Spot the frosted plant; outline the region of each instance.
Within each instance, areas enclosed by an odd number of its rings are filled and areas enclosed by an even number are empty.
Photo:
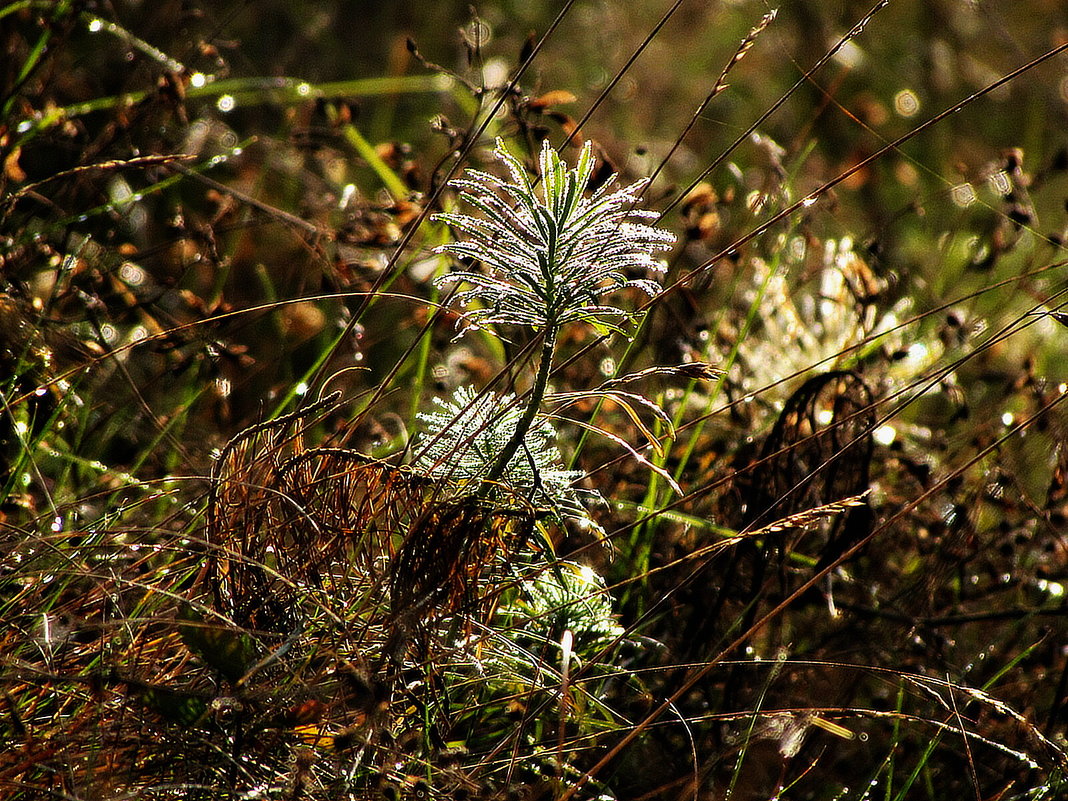
[[[557,571],[543,571],[521,583],[515,601],[501,609],[502,616],[512,621],[512,627],[518,639],[537,638],[542,643],[559,642],[564,630],[571,631],[574,637],[574,649],[580,654],[591,654],[623,636],[624,631],[613,614],[611,594],[606,590],[604,579],[588,566],[569,562],[561,562]]]
[[[663,266],[653,256],[655,251],[668,249],[675,240],[674,235],[640,221],[657,216],[654,212],[635,209],[645,180],[611,192],[611,179],[589,197],[583,195],[595,165],[589,141],[583,147],[576,168],[569,169],[546,140],[540,156],[541,180],[540,192],[519,162],[498,139],[495,152],[508,169],[510,180],[470,169],[465,178],[452,183],[461,191],[460,199],[482,213],[481,218],[453,212],[435,216],[468,238],[441,246],[438,251],[480,262],[487,271],[457,271],[443,277],[441,282],[462,281],[471,287],[457,294],[457,300],[466,306],[477,300],[481,304],[465,313],[471,324],[505,323],[552,330],[568,322],[626,317],[627,311],[598,301],[602,294],[632,286],[652,296],[661,290],[656,281],[627,275],[662,272]]]
[[[472,387],[460,386],[450,400],[434,399],[437,409],[417,416],[434,435],[417,456],[416,463],[426,474],[461,486],[480,483],[486,476],[491,465],[514,433],[521,417],[521,410],[512,394],[500,397],[489,395],[478,396]],[[587,517],[579,496],[599,497],[594,491],[573,489],[572,484],[582,476],[582,472],[563,469],[561,457],[555,443],[556,433],[549,421],[540,417],[525,433],[520,453],[507,465],[500,480],[510,491],[518,493],[536,505],[549,507],[558,517]]]
[[[885,282],[875,276],[851,239],[825,240],[822,253],[806,255],[799,238],[785,251],[790,257],[779,271],[761,259],[753,259],[749,265],[753,283],[742,295],[749,304],[761,297],[761,335],[749,338],[734,367],[739,385],[747,392],[760,392],[764,398],[780,403],[791,394],[815,367],[839,368],[851,366],[877,347],[889,352],[902,350],[907,356],[888,365],[887,377],[894,382],[910,383],[914,375],[940,356],[942,344],[937,341],[912,341],[898,329],[901,320],[910,316],[909,299],[902,299],[889,309],[857,299],[886,291]],[[800,270],[808,275],[803,280],[791,277]],[[797,377],[784,384],[783,379],[791,376]]]
[[[613,320],[630,316],[627,311],[600,301],[603,294],[630,287],[654,296],[661,289],[654,280],[627,276],[664,270],[653,254],[670,246],[675,236],[642,221],[655,215],[635,208],[645,181],[612,191],[613,179],[587,197],[585,193],[595,164],[589,141],[583,147],[576,167],[570,170],[546,140],[540,156],[541,184],[538,188],[518,161],[498,138],[495,151],[510,175],[506,179],[473,169],[452,185],[460,190],[460,200],[482,213],[477,217],[458,212],[435,215],[467,238],[441,246],[438,251],[482,265],[485,271],[461,270],[442,277],[441,282],[459,281],[470,287],[457,293],[457,301],[468,307],[466,318],[471,325],[504,324],[529,326],[541,334],[542,346],[537,372],[522,413],[509,418],[512,432],[488,462],[482,479],[489,485],[506,477],[514,462],[523,460],[520,448],[534,425],[546,390],[559,330],[566,323],[583,321],[614,325]]]

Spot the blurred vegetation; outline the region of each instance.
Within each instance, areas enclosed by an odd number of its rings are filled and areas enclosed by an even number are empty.
[[[0,798],[349,798],[1054,799],[1064,797],[1068,722],[1068,483],[1065,243],[1068,239],[1068,9],[1055,0],[834,3],[678,2],[252,2],[5,0],[0,5],[0,710]],[[468,167],[492,170],[495,135],[533,167],[545,137],[572,163],[586,139],[599,160],[592,180],[654,178],[643,200],[678,237],[660,296],[620,293],[618,304],[633,311],[632,337],[578,324],[561,335],[550,391],[575,394],[554,420],[561,455],[607,503],[590,509],[597,526],[545,521],[538,510],[441,501],[436,477],[417,468],[425,416],[462,385],[521,395],[532,384],[531,335],[502,328],[457,336],[457,319],[434,280],[452,265],[434,250],[453,235],[430,215],[457,205],[447,182]]]

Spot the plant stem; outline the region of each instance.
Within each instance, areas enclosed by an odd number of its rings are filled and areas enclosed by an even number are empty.
[[[526,435],[539,411],[545,394],[554,359],[555,347],[558,327],[553,320],[549,320],[546,325],[539,363],[533,387],[531,389],[523,415],[517,423],[515,431],[491,465],[478,496],[485,498],[500,479],[523,443]]]

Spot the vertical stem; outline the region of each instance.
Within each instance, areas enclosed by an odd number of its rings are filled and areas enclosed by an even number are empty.
[[[541,406],[546,390],[553,363],[557,333],[557,326],[551,318],[546,323],[539,364],[534,383],[529,395],[524,413],[517,423],[516,428],[512,435],[489,469],[479,494],[483,498],[490,492],[494,483],[499,481],[522,444]]]

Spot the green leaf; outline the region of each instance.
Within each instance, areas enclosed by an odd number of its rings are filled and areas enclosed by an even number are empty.
[[[186,727],[193,726],[203,717],[209,707],[207,701],[199,696],[162,686],[144,685],[131,688],[140,700],[151,710],[167,720]]]
[[[256,652],[256,644],[252,637],[239,629],[205,621],[202,615],[188,607],[180,613],[180,619],[188,622],[179,625],[179,634],[184,644],[207,664],[218,671],[231,683],[236,683],[245,675],[255,662]]]

